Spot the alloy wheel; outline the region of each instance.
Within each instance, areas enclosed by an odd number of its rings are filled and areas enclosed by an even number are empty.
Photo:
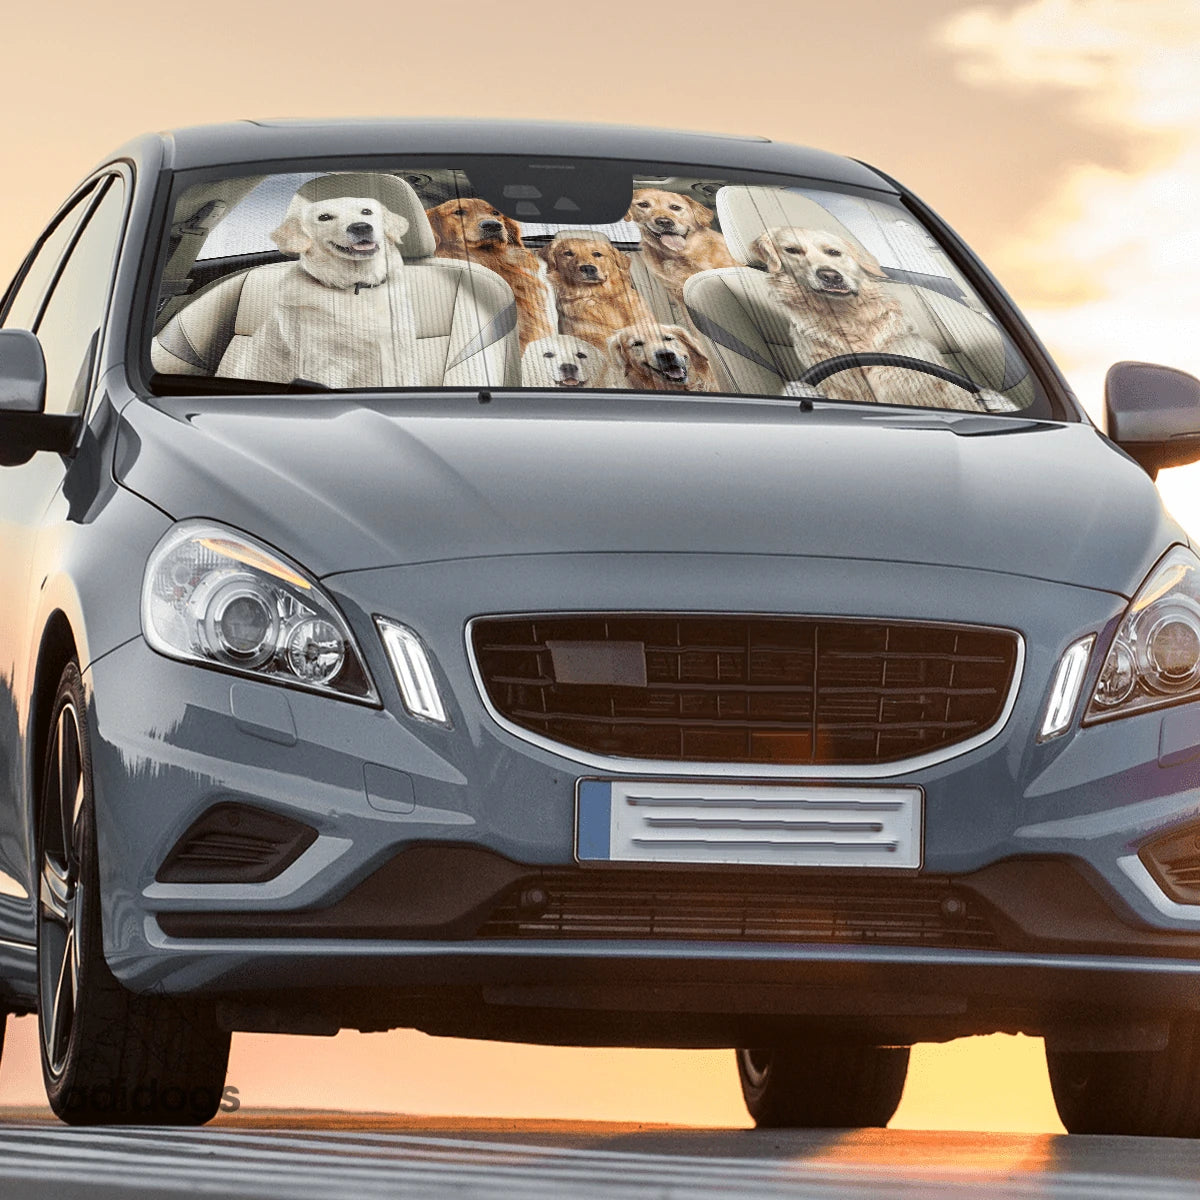
[[[59,709],[48,759],[40,828],[39,935],[39,1001],[42,1013],[50,1015],[40,1023],[49,1074],[58,1077],[64,1070],[78,1003],[80,970],[81,844],[84,781],[78,712],[69,700]]]

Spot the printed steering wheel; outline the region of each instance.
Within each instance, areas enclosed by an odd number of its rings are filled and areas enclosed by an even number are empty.
[[[985,389],[964,375],[942,365],[912,356],[879,352],[840,354],[815,364],[803,372],[796,383],[814,388],[831,376],[846,370],[858,367],[885,366],[904,368],[924,373],[939,378],[975,395]]]

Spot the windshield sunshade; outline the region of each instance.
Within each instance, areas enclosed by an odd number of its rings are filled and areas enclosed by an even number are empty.
[[[242,390],[516,389],[801,397],[1002,414],[1050,415],[1049,406],[1024,360],[993,314],[928,231],[898,201],[798,180],[682,174],[677,167],[565,159],[470,158],[458,164],[246,175],[179,183],[162,260],[149,358],[160,390]]]

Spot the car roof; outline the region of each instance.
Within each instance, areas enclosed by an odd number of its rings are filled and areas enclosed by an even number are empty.
[[[114,154],[143,160],[154,147],[163,167],[178,170],[269,161],[383,155],[467,154],[602,157],[789,174],[894,193],[893,183],[862,163],[835,154],[755,137],[596,124],[443,118],[371,119],[308,120],[298,119],[247,120],[177,129],[131,143]]]

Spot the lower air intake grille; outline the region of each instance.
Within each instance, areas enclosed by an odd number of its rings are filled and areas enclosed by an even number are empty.
[[[291,818],[237,802],[222,802],[211,807],[182,835],[158,870],[156,880],[163,883],[258,883],[273,879],[294,862],[317,838],[316,830]]]
[[[1017,664],[1018,638],[1011,631],[972,626],[852,619],[750,616],[595,616],[478,619],[471,625],[472,646],[484,690],[496,712],[511,724],[564,746],[603,755],[664,761],[833,765],[890,763],[961,743],[995,726],[1003,713]]]
[[[477,933],[478,937],[512,939],[643,939],[896,945],[986,949],[998,947],[997,934],[969,895],[938,879],[883,879],[811,878],[727,875],[723,873],[655,872],[598,869],[594,871],[545,872],[537,883],[524,882],[503,899]]]

